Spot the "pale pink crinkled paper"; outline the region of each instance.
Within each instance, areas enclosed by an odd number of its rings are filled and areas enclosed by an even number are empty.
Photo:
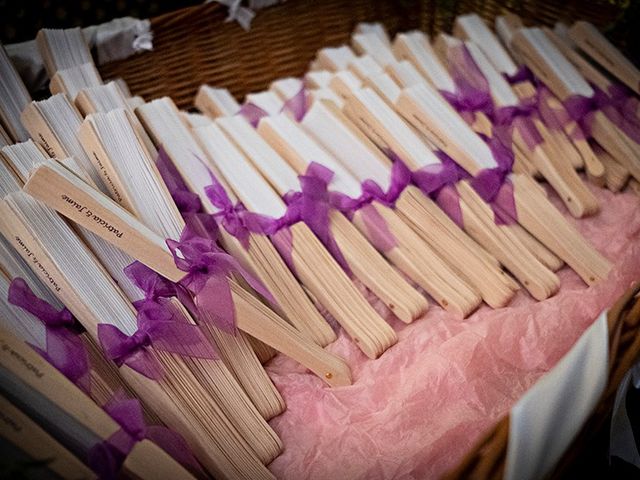
[[[484,432],[506,413],[519,397],[563,356],[603,309],[611,305],[640,275],[640,200],[632,193],[613,194],[607,190],[591,187],[602,204],[602,211],[595,217],[579,220],[570,217],[555,195],[550,193],[552,201],[594,246],[615,264],[609,280],[588,288],[574,272],[566,267],[559,272],[562,286],[558,295],[538,303],[521,291],[507,308],[492,310],[485,306],[464,321],[447,313],[433,302],[425,317],[407,326],[393,317],[390,322],[399,335],[399,342],[375,361],[367,359],[340,329],[338,341],[327,348],[346,359],[352,370],[354,381],[353,386],[331,389],[294,362],[280,355],[269,363],[267,370],[287,402],[287,411],[270,422],[283,441],[285,450],[269,467],[281,479],[355,480],[437,478],[458,464]]]

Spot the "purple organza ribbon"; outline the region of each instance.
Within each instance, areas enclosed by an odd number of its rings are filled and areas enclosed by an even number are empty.
[[[303,82],[301,82],[301,86],[297,93],[287,100],[285,101],[283,106],[282,111],[287,111],[291,113],[296,121],[301,121],[304,117],[307,111],[307,101],[306,90]]]
[[[198,310],[207,312],[217,327],[224,331],[236,334],[235,309],[228,277],[235,273],[243,277],[252,288],[269,302],[276,303],[274,298],[262,283],[246,270],[231,256],[219,248],[214,240],[195,235],[187,225],[179,241],[168,239],[167,244],[174,257],[176,265],[179,269],[187,273],[179,283],[193,295],[195,304]]]
[[[591,126],[595,112],[600,111],[617,127],[630,139],[639,144],[640,144],[640,128],[635,120],[629,119],[615,107],[620,101],[610,96],[596,86],[592,85],[595,94],[591,97],[587,97],[580,95],[573,95],[566,99],[563,103],[570,117],[577,122],[589,137],[593,136]]]
[[[9,286],[8,295],[8,303],[21,308],[40,320],[45,325],[46,335],[46,347],[44,351],[35,346],[31,346],[44,358],[71,381],[86,393],[90,392],[90,365],[87,352],[79,335],[83,330],[71,313],[66,307],[59,311],[47,302],[34,294],[24,279],[18,277],[12,280]]]
[[[448,48],[449,69],[456,88],[456,93],[440,91],[442,95],[461,115],[468,123],[472,123],[476,112],[490,114],[493,110],[493,103],[488,83],[484,76],[464,44]]]
[[[156,302],[144,300],[135,303],[138,310],[137,321],[138,328],[133,335],[128,336],[122,332],[114,325],[102,323],[98,325],[98,338],[106,356],[120,366],[124,364],[141,374],[153,380],[160,380],[163,375],[162,367],[148,347],[152,347],[156,350],[197,358],[216,359],[217,354],[198,326],[189,323],[178,311]]]
[[[279,113],[286,112],[290,112],[296,121],[301,121],[304,117],[307,111],[307,100],[306,89],[303,82],[301,82],[301,87],[294,95],[285,101]],[[260,107],[250,102],[247,102],[242,105],[238,113],[240,115],[246,119],[255,129],[263,117],[269,116],[269,113]]]
[[[386,150],[385,153],[392,162],[390,185],[386,192],[375,182],[369,179],[364,181],[362,184],[363,195],[368,195],[370,199],[375,200],[393,209],[397,200],[407,186],[411,183],[412,177],[411,172],[400,158],[392,150]]]
[[[616,82],[612,82],[607,89],[607,93],[610,98],[612,103],[627,120],[631,121],[640,126],[640,118],[637,116],[640,108],[640,102],[632,90],[622,84]]]
[[[339,192],[329,191],[328,187],[334,174],[329,168],[314,162],[309,165],[304,175],[299,176],[301,191],[288,193],[285,197],[288,207],[287,215],[289,222],[304,221],[321,240],[346,272],[350,271],[344,258],[331,232],[329,214],[331,208],[335,208],[351,219],[356,212],[360,212],[371,241],[377,249],[386,252],[397,246],[397,240],[391,232],[385,220],[371,203],[375,200],[388,207],[393,208],[397,199],[411,181],[411,172],[393,152],[387,151],[387,155],[393,162],[390,185],[386,192],[375,182],[369,179],[362,183],[362,194],[355,199]]]
[[[254,128],[258,125],[259,121],[264,117],[268,116],[268,113],[266,111],[254,104],[249,102],[250,103],[244,103],[239,110],[238,114],[245,118]]]
[[[415,185],[428,196],[435,196],[439,190],[448,185],[453,185],[467,174],[447,155],[441,151],[435,151],[435,155],[440,159],[439,163],[428,165],[416,171],[412,172],[412,180]]]
[[[512,85],[523,82],[527,81],[532,83],[535,81],[535,77],[532,71],[525,65],[521,65],[515,73],[511,75],[504,74],[504,78]]]
[[[513,186],[508,177],[513,167],[513,154],[502,142],[495,138],[487,139],[481,135],[488,144],[498,165],[494,168],[481,170],[476,176],[471,179],[471,185],[481,198],[490,205],[494,213],[494,220],[497,225],[506,225],[514,223],[517,219],[517,213],[513,191]]]
[[[199,196],[189,190],[181,176],[162,146],[158,150],[158,155],[156,159],[156,165],[160,174],[178,209],[182,213],[187,212],[191,213],[200,212],[203,208]]]
[[[249,239],[251,233],[255,233],[268,234],[275,230],[270,217],[252,212],[248,211],[239,201],[235,205],[231,200],[224,187],[218,180],[210,171],[211,185],[205,187],[205,193],[213,205],[220,210],[213,215],[214,218],[218,219],[227,232],[239,240],[241,244],[245,249],[249,249]]]
[[[412,179],[414,184],[426,195],[434,199],[443,211],[461,228],[463,228],[463,222],[462,211],[460,205],[460,198],[454,184],[460,180],[469,176],[464,170],[460,167],[445,153],[441,151],[435,151],[434,154],[440,159],[440,163],[428,165],[412,173]]]
[[[117,393],[102,408],[122,427],[107,439],[97,443],[88,451],[88,465],[98,476],[102,480],[114,480],[120,477],[120,470],[127,457],[137,443],[147,438],[161,448],[178,462],[193,473],[200,474],[202,470],[182,436],[173,431],[161,426],[149,426],[145,424],[142,408],[138,400],[125,398]]]
[[[398,241],[389,228],[387,223],[384,218],[372,204],[368,204],[361,207],[360,214],[365,228],[368,234],[368,238],[374,247],[383,252],[388,252],[398,246]]]
[[[501,107],[494,110],[492,117],[494,135],[498,137],[503,144],[509,148],[511,147],[514,132],[518,132],[527,146],[528,150],[533,150],[544,141],[533,120],[533,116],[538,112],[538,102],[537,98],[532,98],[516,106]]]
[[[350,268],[331,231],[330,222],[330,209],[336,208],[342,211],[357,208],[358,201],[338,192],[329,192],[328,186],[334,174],[331,170],[313,161],[308,167],[306,173],[298,177],[300,182],[301,190],[289,192],[283,197],[288,206],[286,215],[290,222],[303,221],[320,239],[335,259],[345,271],[350,272]]]

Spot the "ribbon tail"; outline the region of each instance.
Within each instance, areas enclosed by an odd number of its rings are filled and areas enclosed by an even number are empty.
[[[195,296],[195,304],[199,311],[204,311],[209,315],[215,325],[222,330],[228,333],[236,334],[235,308],[229,283],[229,279],[222,275],[215,275],[209,277],[204,285]]]
[[[138,351],[125,360],[124,364],[146,377],[157,381],[162,379],[164,373],[162,367],[159,362],[150,351],[145,348]]]

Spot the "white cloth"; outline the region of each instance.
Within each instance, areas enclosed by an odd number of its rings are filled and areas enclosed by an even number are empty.
[[[91,26],[83,29],[83,34],[90,48],[96,50],[98,65],[125,58],[142,51],[149,51],[153,49],[152,38],[152,33],[149,20],[142,20],[130,17],[124,17],[96,26]],[[27,42],[5,45],[7,52],[29,91],[34,92],[46,87],[47,78],[42,59],[36,45],[35,39]]]
[[[606,312],[603,312],[600,316],[553,369],[545,375],[523,396],[511,410],[505,476],[505,480],[532,480],[542,478],[550,471],[573,440],[596,405],[606,385],[608,374],[608,330]]]

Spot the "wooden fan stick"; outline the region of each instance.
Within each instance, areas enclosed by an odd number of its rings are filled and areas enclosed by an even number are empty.
[[[75,178],[70,174],[50,163],[41,165],[31,176],[23,190],[132,256],[173,282],[179,282],[184,275],[175,265],[172,257],[163,245],[163,240],[110,199]],[[230,280],[235,305],[238,328],[255,337],[304,365],[333,386],[347,385],[351,383],[349,368],[344,362],[302,337],[298,332],[237,285],[235,281]]]
[[[569,30],[569,36],[574,43],[583,51],[634,91],[635,93],[640,94],[640,71],[614,46],[602,34],[596,27],[585,21],[577,21]]]
[[[549,88],[560,100],[565,101],[575,93],[574,88],[568,84],[564,70],[560,71],[553,63],[549,57],[548,52],[543,52],[535,42],[546,42],[545,48],[552,49],[567,63],[563,67],[569,69],[573,69],[569,63],[547,38],[542,31],[531,29],[526,31],[522,29],[514,34],[512,40],[513,48],[529,67]],[[591,118],[589,120],[592,136],[600,144],[622,164],[627,168],[636,179],[640,178],[640,146],[631,139],[600,110],[595,110],[589,114]],[[590,95],[594,94],[590,87],[582,80]],[[575,75],[579,75],[576,70]]]
[[[288,228],[282,228],[270,236],[275,245],[303,283],[320,303],[325,306],[369,357],[376,358],[397,341],[395,333],[366,300],[319,240],[303,222],[299,222]],[[277,218],[284,214],[284,204],[275,192],[266,185],[265,181],[219,129],[215,124],[198,131],[199,138],[206,147],[212,162],[211,167],[222,171],[226,177],[219,173],[219,179],[231,184],[245,206],[251,210],[266,213],[272,217]],[[293,174],[293,182],[297,185],[297,179]]]
[[[464,316],[470,314],[482,302],[482,298],[474,288],[459,277],[411,227],[401,219],[397,212],[374,199],[371,205],[382,218],[395,238],[398,247],[385,250],[384,255],[411,279],[423,288],[444,308]],[[339,108],[328,102],[321,102],[313,105],[300,125],[328,150],[361,182],[372,180],[384,185],[391,175],[391,163],[360,130],[352,124]],[[370,228],[364,214],[360,210],[355,213],[352,221],[366,236]],[[384,178],[378,178],[377,168],[378,164],[382,169]]]
[[[514,194],[518,215],[518,222],[530,232],[556,255],[562,259],[578,273],[586,283],[591,284],[605,278],[610,268],[609,262],[587,243],[574,228],[570,226],[540,191],[539,187],[535,187],[535,193],[521,192],[527,185],[527,190],[533,190],[535,183],[532,179],[530,184],[526,184],[522,181],[514,182]],[[472,175],[476,175],[481,169],[474,159],[466,155],[459,155],[459,149],[454,152],[447,146],[455,144],[456,140],[451,129],[441,128],[438,121],[428,109],[418,108],[414,98],[409,97],[406,90],[401,97],[400,103],[406,98],[403,109],[421,119],[420,123],[426,134],[440,140],[440,147],[446,152],[451,150],[450,156]],[[535,219],[530,215],[520,216],[519,205],[527,205],[528,212],[534,212],[542,217],[544,213],[554,218],[555,227],[561,230],[554,231],[550,225]],[[568,243],[572,243],[576,246],[575,251]],[[534,206],[533,201],[540,202],[539,206]],[[509,178],[521,178],[518,174]],[[458,152],[458,157],[452,154]]]
[[[397,341],[396,333],[380,316],[367,301],[320,241],[304,222],[298,222],[287,228],[282,228],[270,236],[275,245],[303,283],[311,293],[332,315],[345,329],[363,351],[371,358],[376,358]],[[252,211],[258,211],[274,218],[284,215],[284,204],[280,198],[266,183],[264,179],[221,131],[214,125],[198,131],[201,140],[206,143],[210,155],[226,176],[245,206]],[[292,184],[297,188],[298,180],[292,172]],[[275,152],[270,151],[271,156],[276,156],[279,162],[284,162]],[[255,138],[256,132],[251,130]]]
[[[202,85],[199,89],[197,94],[194,100],[194,104],[200,111],[213,118],[224,116],[231,116],[237,114],[241,107],[227,89],[217,88],[213,88],[207,85]]]
[[[563,142],[568,139],[578,153],[581,160],[577,159],[567,147],[562,151],[570,157],[575,168],[579,168],[583,164],[590,180],[595,184],[602,185],[604,178],[604,168],[595,155],[576,122],[570,119],[564,107],[555,95],[547,95],[539,98],[539,101],[544,103],[549,110],[555,112],[562,117],[560,123],[567,138],[560,138]],[[509,39],[522,25],[518,16],[510,14],[507,18],[499,17],[496,25],[501,25],[503,40],[510,49]],[[547,34],[566,57],[569,52],[575,54],[571,48],[567,48],[561,40],[550,30],[545,28]],[[520,95],[530,96],[535,91],[530,82],[522,82],[514,86],[514,90]],[[526,83],[524,92],[521,86]],[[562,48],[555,41],[562,43]],[[582,61],[580,56],[576,54]]]
[[[78,389],[58,371],[26,344],[0,328],[0,366],[8,371],[38,393],[50,400],[100,438],[106,439],[121,428],[111,418],[88,397]],[[136,477],[143,479],[163,478],[167,476],[171,478],[193,478],[190,473],[157,446],[148,440],[136,443],[123,464],[124,471]]]
[[[559,194],[565,205],[573,215],[578,218],[595,213],[599,209],[597,199],[587,188],[572,168],[567,168],[567,156],[554,157],[552,149],[545,141],[545,136],[539,132],[539,127],[544,127],[541,122],[534,122],[528,125],[522,123],[526,120],[517,117],[513,119],[514,124],[512,137],[513,141],[520,149],[527,154],[530,160]],[[441,54],[448,54],[449,50],[444,43],[453,42],[455,48],[465,48],[486,80],[496,106],[516,106],[518,99],[512,91],[509,85],[476,44],[468,42],[464,44],[458,40],[451,39],[441,34],[438,39],[441,45]],[[526,136],[540,136],[541,143],[527,141]],[[573,147],[567,142],[562,144],[563,148],[570,148],[573,152]],[[464,74],[471,76],[471,72],[463,71]]]
[[[336,340],[336,335],[314,306],[269,239],[262,235],[250,232],[247,248],[224,228],[219,228],[220,240],[225,250],[256,274],[273,295],[279,305],[275,308],[281,309],[286,316],[301,322],[306,321],[307,328],[305,332],[322,347]],[[216,173],[213,166],[190,133],[179,120],[177,108],[168,98],[163,98],[146,105],[136,111],[157,145],[164,145],[170,158],[191,191],[199,195],[204,211],[208,213],[216,213],[220,210],[212,204],[205,194],[204,189],[210,182],[211,172]],[[152,122],[154,116],[167,112],[172,116],[165,119],[172,128],[178,134],[187,138],[188,146],[180,145],[180,141],[174,141],[167,131]],[[202,158],[198,159],[191,155],[189,164],[176,148],[198,153]],[[168,143],[163,139],[164,135],[172,140]],[[232,191],[226,187],[227,193]]]
[[[414,289],[392,268],[359,231],[341,212],[333,209],[329,215],[329,227],[346,262],[356,276],[361,281],[385,303],[399,318],[408,323],[421,316],[426,310],[428,305],[425,299]],[[311,162],[305,155],[324,166],[335,169],[333,165],[326,164],[332,159],[295,124],[287,119],[275,117],[261,122],[258,131],[289,164],[298,174],[303,175]],[[297,188],[295,184],[290,188]]]
[[[192,450],[204,467],[215,476],[252,479],[272,477],[246,441],[195,377],[185,362],[170,353],[155,349],[151,352],[168,372],[159,382],[148,378],[126,365],[119,366],[119,373],[144,402],[161,415],[164,423],[181,434],[188,442]],[[0,203],[0,228],[26,262],[34,262],[32,269],[42,281],[55,285],[54,293],[68,308],[92,336],[98,342],[98,323],[105,319],[97,317],[94,309],[79,292],[75,283],[66,276],[69,266],[66,261],[66,271],[61,270],[60,263],[64,261],[57,250],[52,254],[41,245],[42,237],[35,239],[32,228],[19,206],[34,200],[26,197],[25,192],[17,192]],[[130,322],[135,322],[134,309],[103,267],[80,242],[56,230],[57,242],[64,238],[72,242],[80,251],[76,252],[89,264],[85,267],[90,270],[94,276],[103,277],[102,285],[108,289],[105,293],[126,309],[125,314]],[[48,222],[48,228],[65,228],[67,234],[72,235],[71,229],[57,217],[57,222]],[[215,444],[216,434],[226,439],[226,444]],[[36,204],[41,210],[46,207]]]

